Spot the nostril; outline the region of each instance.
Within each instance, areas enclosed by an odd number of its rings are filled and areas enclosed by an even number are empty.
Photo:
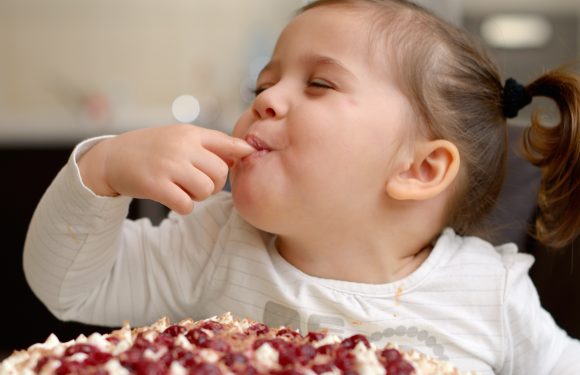
[[[266,108],[265,112],[268,117],[275,117],[275,111],[271,108]]]

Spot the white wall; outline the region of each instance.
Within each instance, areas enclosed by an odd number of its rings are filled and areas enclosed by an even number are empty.
[[[215,124],[227,128],[241,109],[240,86],[247,75],[251,61],[257,56],[268,55],[279,32],[302,1],[298,0],[122,0],[90,0],[86,1],[66,0],[35,1],[29,0],[0,0],[0,134],[7,138],[28,135],[63,137],[114,131],[171,121],[170,108],[172,100],[179,95],[186,93],[215,99],[222,110]],[[89,119],[83,105],[89,96],[103,93],[111,103],[111,117]]]
[[[133,128],[160,124],[174,121],[170,111],[173,98],[185,93],[195,95],[202,100],[201,124],[229,130],[245,104],[242,98],[241,90],[250,73],[253,60],[260,56],[267,57],[279,32],[304,0],[4,0],[0,0],[0,141],[22,140],[43,142],[50,139],[79,139],[93,134],[114,133]],[[492,9],[526,9],[543,5],[555,12],[555,4],[569,4],[580,13],[580,0],[533,1],[523,0],[417,0],[453,22],[461,23],[462,14],[474,14]],[[108,116],[91,116],[87,109],[87,102],[98,105],[99,94],[109,102]]]

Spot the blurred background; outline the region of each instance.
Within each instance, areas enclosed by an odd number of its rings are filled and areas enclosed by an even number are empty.
[[[72,1],[0,0],[0,139],[1,203],[0,230],[4,239],[0,259],[0,284],[7,294],[0,313],[0,321],[16,325],[18,329],[0,333],[0,354],[43,340],[53,331],[63,340],[104,328],[56,321],[32,294],[25,283],[21,268],[22,247],[28,223],[36,204],[53,177],[65,162],[76,142],[93,135],[116,134],[132,129],[175,122],[193,123],[229,132],[242,110],[252,99],[250,90],[259,71],[267,61],[280,31],[298,8],[307,2],[300,0],[126,0]],[[450,21],[466,28],[488,46],[505,74],[525,83],[546,69],[578,58],[580,43],[580,2],[576,0],[424,0],[423,4]],[[495,214],[500,234],[498,241],[510,240],[537,256],[544,268],[534,267],[533,274],[544,303],[571,334],[580,336],[577,319],[580,299],[566,288],[579,282],[571,251],[548,255],[525,235],[526,226],[533,217],[535,208],[534,197],[538,174],[532,167],[520,165],[516,155],[511,160],[513,166],[501,199],[506,202]],[[165,208],[150,201],[135,201],[131,208],[131,217],[146,216],[157,222],[165,215]],[[510,131],[517,135],[526,126],[529,108],[511,123]],[[561,277],[560,284],[553,280],[555,273]],[[536,106],[550,105],[534,100]]]

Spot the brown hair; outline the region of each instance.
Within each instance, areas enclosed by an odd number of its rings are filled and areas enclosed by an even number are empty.
[[[395,58],[388,61],[394,68],[401,90],[408,97],[425,132],[434,139],[448,139],[458,147],[461,158],[461,172],[454,199],[449,204],[447,225],[453,227],[458,233],[484,235],[481,226],[482,220],[495,204],[504,179],[508,146],[506,121],[502,106],[503,87],[498,69],[482,48],[464,31],[442,20],[423,8],[405,0],[318,0],[302,8],[301,12],[323,6],[344,6],[369,10],[369,22],[373,22],[373,31],[379,30],[380,36],[371,35],[371,42],[384,41],[389,55]],[[563,68],[545,74],[524,88],[529,96],[545,96],[554,100],[559,107],[561,120],[557,126],[544,126],[538,115],[534,114],[531,127],[525,133],[524,156],[543,171],[543,177],[538,196],[539,213],[535,226],[535,234],[538,240],[548,247],[561,247],[573,241],[580,232],[580,131],[580,78],[569,69]]]

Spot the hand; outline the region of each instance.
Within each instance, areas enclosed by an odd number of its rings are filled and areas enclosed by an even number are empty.
[[[181,214],[188,214],[193,208],[193,201],[200,201],[221,190],[226,182],[229,167],[239,159],[256,151],[243,140],[229,136],[221,132],[191,125],[170,125],[161,127],[144,129],[128,132],[98,143],[79,159],[78,163],[83,183],[97,195],[108,196],[124,195],[137,198],[154,200]]]

